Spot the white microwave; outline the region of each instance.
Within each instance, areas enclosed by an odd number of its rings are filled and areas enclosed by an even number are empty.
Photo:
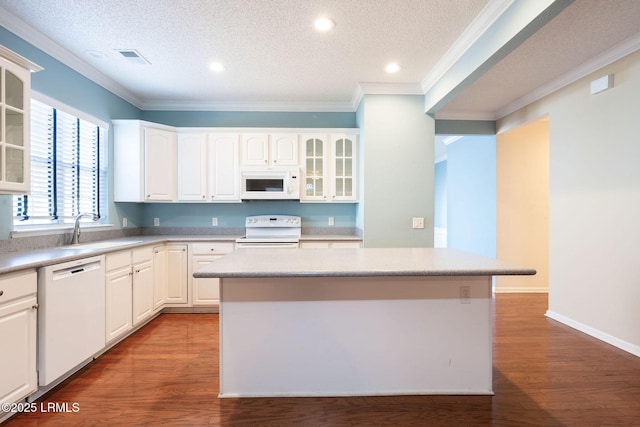
[[[289,169],[259,171],[257,170],[246,170],[241,172],[241,198],[244,200],[299,200],[299,168],[287,168]]]

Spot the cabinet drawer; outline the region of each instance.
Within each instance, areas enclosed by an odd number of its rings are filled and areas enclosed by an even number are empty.
[[[192,243],[193,254],[201,255],[212,254],[228,254],[234,250],[234,243],[230,242],[210,242],[204,243]]]
[[[106,254],[105,268],[107,272],[110,271],[121,268],[128,267],[131,265],[131,251],[127,250],[113,253]]]
[[[144,247],[136,248],[132,250],[132,264],[136,264],[148,261],[152,259],[153,253],[153,246],[146,246]]]
[[[37,274],[35,270],[28,270],[0,275],[0,305],[6,302],[32,294],[36,294],[37,290]]]

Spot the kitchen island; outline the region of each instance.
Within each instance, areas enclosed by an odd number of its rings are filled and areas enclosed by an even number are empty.
[[[492,275],[533,275],[535,270],[523,268],[493,259],[451,249],[407,248],[361,249],[244,249],[236,251],[194,273],[194,277],[220,278],[220,397],[313,396],[384,395],[405,394],[492,394]]]

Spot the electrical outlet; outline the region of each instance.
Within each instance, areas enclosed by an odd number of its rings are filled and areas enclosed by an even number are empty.
[[[425,228],[424,221],[424,217],[414,217],[412,221],[412,225],[413,229],[423,229]]]
[[[160,225],[160,223],[159,218],[154,218],[154,226],[156,226],[156,227]]]
[[[212,224],[210,224],[214,227],[217,227],[218,225],[218,218],[216,217],[212,217]]]
[[[460,300],[461,304],[470,304],[471,302],[471,297],[470,286],[460,286]]]
[[[335,224],[335,222],[334,217],[328,217],[328,225],[330,226],[334,226]]]
[[[122,227],[124,228],[128,226],[128,222],[127,218],[123,218],[122,221]]]

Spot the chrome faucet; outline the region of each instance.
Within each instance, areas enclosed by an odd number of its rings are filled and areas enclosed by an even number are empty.
[[[80,213],[75,217],[74,222],[74,229],[71,243],[72,245],[77,244],[79,244],[80,230],[79,222],[81,218],[88,217],[89,217],[94,221],[98,221],[100,218],[100,216],[96,214],[90,213]]]

